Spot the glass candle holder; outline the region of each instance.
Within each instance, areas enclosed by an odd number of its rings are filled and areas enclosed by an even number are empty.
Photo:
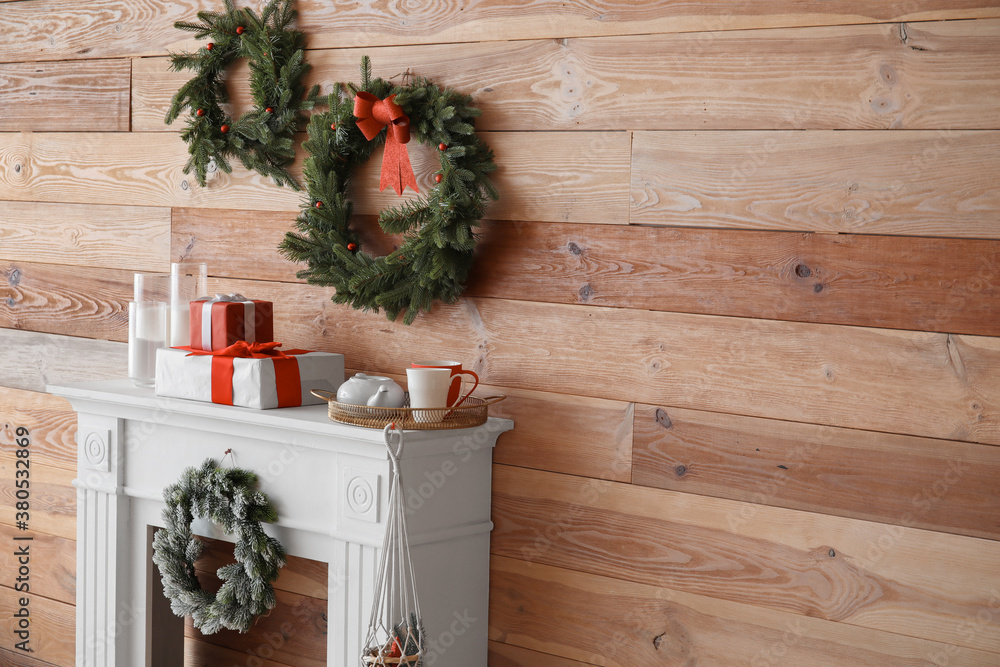
[[[170,333],[168,342],[170,347],[186,346],[190,345],[190,302],[200,297],[207,295],[207,263],[172,263],[170,277],[170,298],[169,302],[170,316]]]
[[[170,273],[134,273],[134,293],[133,300],[138,303],[149,302],[157,302],[168,303],[170,298]]]
[[[170,274],[162,273],[136,273],[134,277],[134,300],[129,303],[129,376],[139,387],[152,387],[155,383],[155,369],[156,349],[167,346],[169,331],[169,315],[168,304],[170,296]]]
[[[129,347],[128,366],[129,376],[138,387],[152,387],[155,383],[156,350],[167,345],[167,308],[164,302],[134,302],[129,302]]]

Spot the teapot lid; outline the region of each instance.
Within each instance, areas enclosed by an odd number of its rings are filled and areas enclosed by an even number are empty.
[[[391,378],[383,376],[374,376],[359,372],[354,375],[352,379],[367,380],[373,380],[381,382],[392,381]]]

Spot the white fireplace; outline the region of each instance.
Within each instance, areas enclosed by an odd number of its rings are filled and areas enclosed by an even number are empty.
[[[380,431],[330,422],[324,405],[263,411],[160,397],[123,379],[48,388],[50,392],[68,398],[78,414],[77,636],[77,667],[173,667],[183,665],[183,620],[172,615],[151,557],[151,535],[162,523],[162,489],[178,480],[185,468],[199,465],[209,456],[221,462],[227,449],[232,449],[236,465],[259,473],[262,489],[278,509],[279,522],[266,528],[291,554],[329,563],[327,664],[331,667],[357,666],[368,618],[387,505],[391,466]],[[501,433],[514,427],[510,420],[491,418],[485,425],[465,430],[406,431],[401,467],[408,506],[408,527],[428,647],[426,667],[486,666],[492,446]],[[211,523],[197,522],[192,529],[198,534],[224,540],[229,538]]]

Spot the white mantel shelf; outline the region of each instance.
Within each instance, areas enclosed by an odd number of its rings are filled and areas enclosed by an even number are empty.
[[[171,614],[151,557],[151,535],[162,523],[162,489],[177,481],[185,468],[199,465],[209,456],[221,462],[227,449],[233,449],[236,465],[259,473],[262,488],[278,509],[279,521],[265,529],[283,543],[288,553],[329,563],[327,664],[333,667],[360,665],[359,652],[369,614],[374,574],[385,521],[391,466],[380,431],[330,422],[326,404],[264,411],[156,396],[151,389],[138,389],[127,379],[47,387],[51,393],[68,398],[78,413],[78,435],[77,638],[77,667],[179,667],[182,663],[183,622]],[[514,427],[510,420],[491,418],[483,426],[461,430],[407,431],[401,462],[404,492],[409,504],[408,523],[424,622],[432,652],[424,659],[427,667],[486,666],[491,473],[492,449],[501,433]],[[193,531],[217,539],[229,539],[217,526],[198,520]]]

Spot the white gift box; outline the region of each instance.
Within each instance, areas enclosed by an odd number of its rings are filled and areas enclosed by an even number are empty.
[[[310,393],[313,389],[329,391],[335,393],[344,380],[344,355],[324,352],[306,352],[279,358],[269,357],[259,358],[227,357],[202,354],[191,355],[190,348],[162,348],[157,351],[155,391],[157,395],[261,409],[318,404],[326,402]],[[231,390],[225,384],[231,372]],[[293,385],[297,370],[298,393]]]

